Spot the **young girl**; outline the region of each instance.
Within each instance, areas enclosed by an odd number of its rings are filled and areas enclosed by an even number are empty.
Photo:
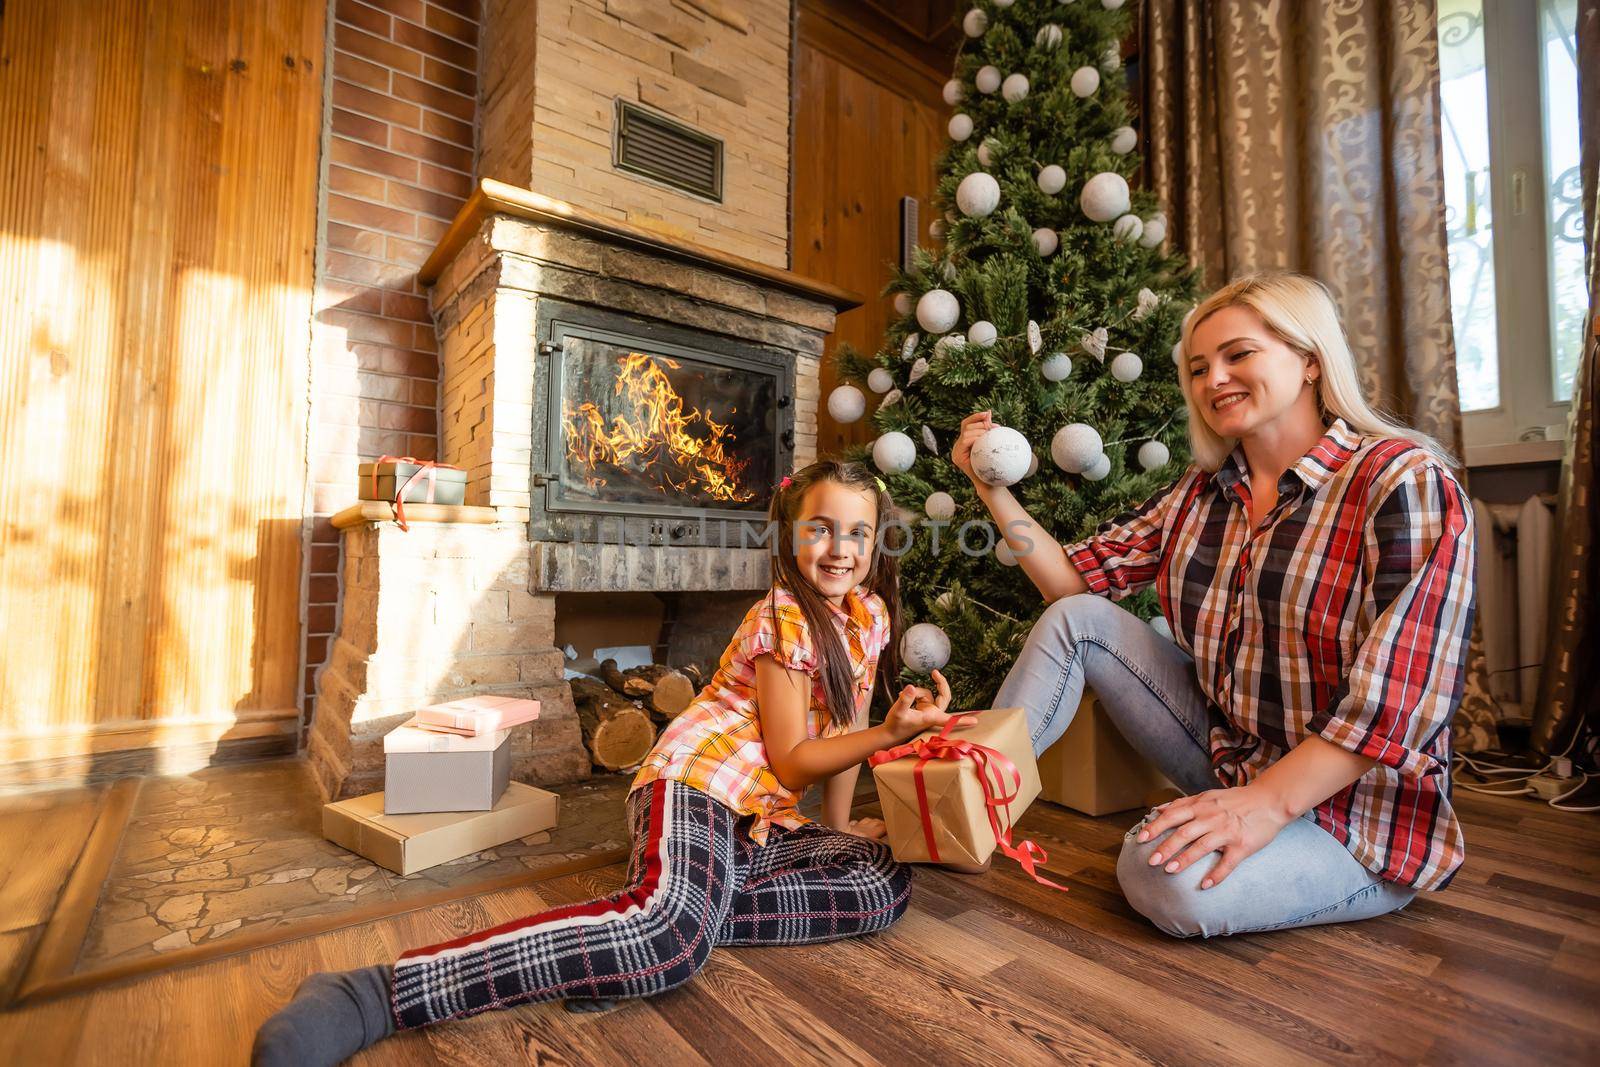
[[[846,938],[885,929],[906,910],[911,871],[891,858],[877,820],[850,821],[850,804],[860,764],[872,754],[948,721],[949,686],[936,671],[937,696],[911,685],[901,689],[881,726],[867,727],[866,717],[879,661],[886,696],[898,671],[899,616],[896,560],[881,550],[881,529],[893,506],[881,482],[860,464],[822,460],[783,480],[773,498],[768,517],[775,526],[772,588],[747,613],[711,681],[661,736],[632,785],[627,804],[633,843],[626,888],[613,897],[555,909],[402,955],[395,965],[311,977],[257,1035],[254,1063],[300,1067],[336,1063],[398,1029],[433,1024],[519,1003],[559,999],[579,1002],[659,994],[685,982],[704,965],[713,945],[791,945]],[[797,811],[802,791],[823,781],[823,826]]]

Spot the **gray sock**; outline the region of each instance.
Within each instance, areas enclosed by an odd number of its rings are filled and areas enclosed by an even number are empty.
[[[301,984],[291,1002],[263,1023],[255,1038],[251,1062],[254,1067],[332,1067],[394,1032],[395,1028],[390,1001],[392,968],[385,964],[350,971],[314,974]]]

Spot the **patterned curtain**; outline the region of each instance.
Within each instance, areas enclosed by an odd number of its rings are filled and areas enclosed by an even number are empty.
[[[1577,29],[1579,88],[1580,166],[1582,177],[1586,263],[1589,286],[1589,333],[1576,371],[1557,510],[1557,556],[1553,567],[1551,606],[1545,661],[1534,720],[1533,746],[1546,753],[1562,753],[1573,743],[1575,732],[1584,730],[1588,736],[1577,738],[1579,751],[1600,732],[1600,632],[1594,613],[1594,598],[1600,591],[1600,563],[1597,559],[1596,532],[1600,527],[1600,503],[1595,484],[1595,459],[1600,436],[1595,407],[1600,388],[1600,238],[1600,0],[1579,0]]]
[[[1209,288],[1247,270],[1274,267],[1300,270],[1325,282],[1338,300],[1369,398],[1387,411],[1432,435],[1460,456],[1462,444],[1448,277],[1435,0],[1146,0],[1142,19],[1143,108],[1148,183],[1166,205],[1172,238],[1203,270]],[[1475,626],[1466,694],[1454,728],[1462,750],[1483,750],[1496,744],[1495,719],[1479,628]]]

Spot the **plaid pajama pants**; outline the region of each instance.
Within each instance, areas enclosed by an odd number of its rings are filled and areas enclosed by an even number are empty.
[[[677,781],[657,780],[627,798],[634,841],[626,888],[612,897],[546,911],[438,945],[408,951],[395,963],[392,1007],[399,1029],[413,1028],[520,1003],[573,997],[612,998],[652,996],[684,983],[703,967],[714,945],[794,945],[839,939],[884,930],[904,913],[910,894],[911,868],[894,861],[886,845],[809,823],[793,830],[772,826],[766,846],[757,846],[744,831],[739,816],[706,793]]]

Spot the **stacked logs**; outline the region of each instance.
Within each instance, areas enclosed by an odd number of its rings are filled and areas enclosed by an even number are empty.
[[[597,677],[582,674],[569,680],[584,739],[595,766],[610,771],[634,767],[642,761],[654,744],[660,727],[688,708],[701,688],[706,673],[692,665],[675,667],[662,664],[649,664],[621,671],[613,658],[600,663]]]

